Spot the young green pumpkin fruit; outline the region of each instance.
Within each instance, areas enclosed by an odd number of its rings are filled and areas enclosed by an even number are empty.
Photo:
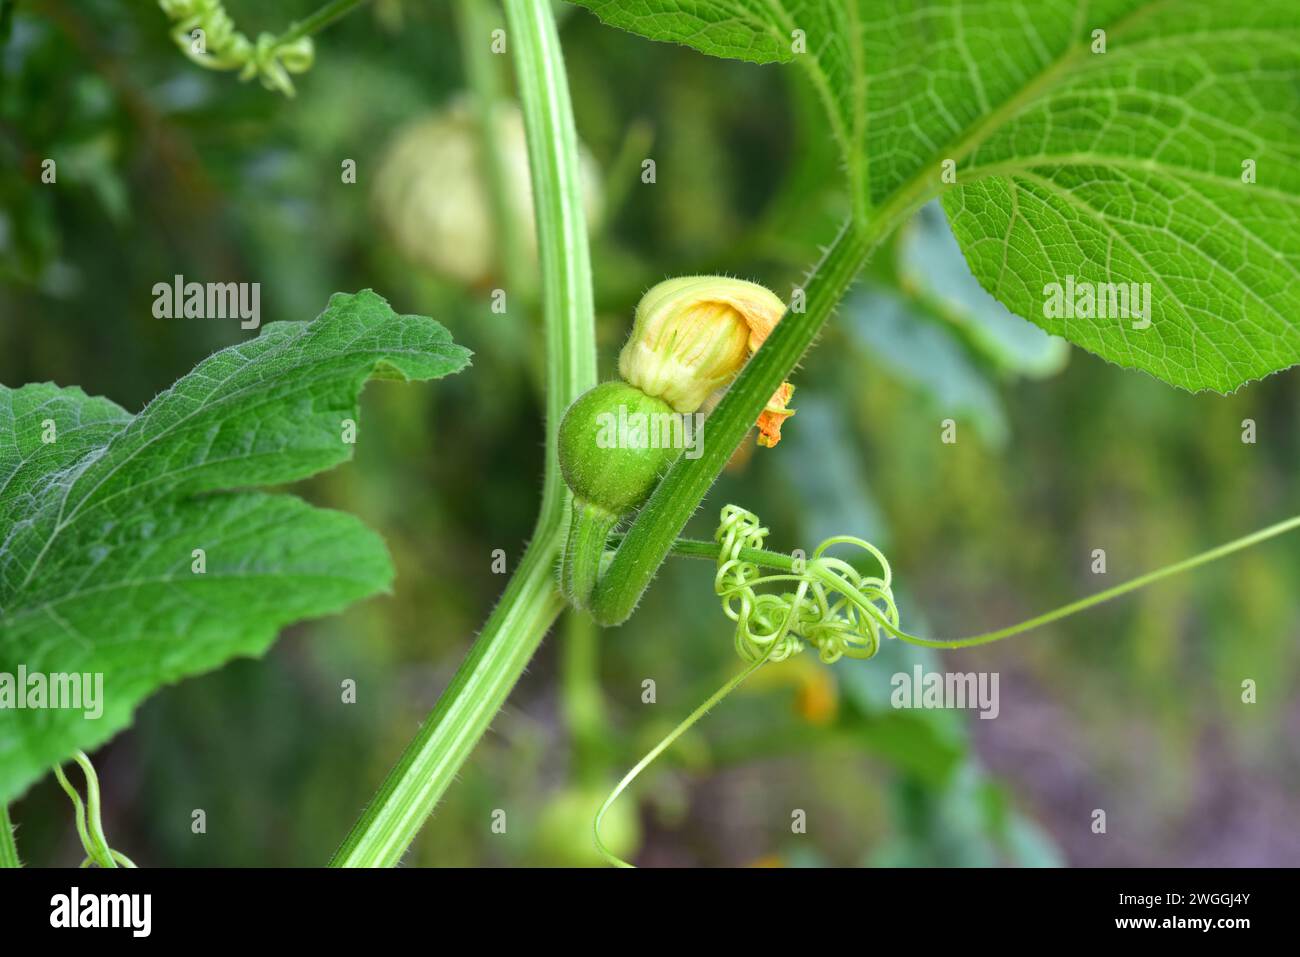
[[[622,381],[611,381],[594,387],[573,403],[562,420],[559,433],[559,455],[561,472],[574,497],[570,528],[562,562],[561,585],[566,597],[582,608],[595,586],[607,538],[618,522],[644,502],[672,461],[681,453],[679,448],[651,447],[650,443],[619,442],[618,422],[636,421],[631,416],[642,414],[648,419],[673,412],[668,404]]]
[[[561,423],[559,437],[561,472],[575,499],[587,503],[617,519],[633,511],[644,502],[664,472],[680,453],[680,449],[650,447],[650,443],[620,441],[619,422],[637,421],[634,416],[644,415],[646,421],[656,421],[651,417],[673,415],[674,411],[664,400],[646,394],[636,387],[617,380],[604,383],[590,390],[572,404]]]
[[[619,369],[624,381],[607,382],[588,391],[569,407],[559,429],[559,458],[562,474],[575,499],[562,563],[561,586],[566,597],[578,607],[586,607],[599,576],[607,538],[618,522],[641,506],[682,449],[662,440],[667,434],[685,435],[687,430],[663,428],[674,416],[694,414],[709,397],[728,386],[784,313],[785,305],[776,295],[758,284],[722,277],[687,277],[664,281],[648,291],[637,306],[633,331],[620,356]],[[779,436],[780,422],[792,412],[784,408],[791,389],[785,385],[764,414],[769,423],[762,434]]]

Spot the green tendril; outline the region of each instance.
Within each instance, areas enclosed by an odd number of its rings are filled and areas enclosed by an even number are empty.
[[[617,867],[633,866],[610,852],[600,838],[600,824],[606,812],[642,771],[765,663],[782,661],[809,645],[816,648],[822,661],[830,665],[842,657],[871,658],[879,651],[881,626],[895,632],[899,614],[890,588],[891,570],[885,555],[863,539],[842,535],[822,542],[806,562],[784,558],[782,574],[763,574],[766,554],[762,547],[769,532],[754,513],[734,505],[725,506],[718,529],[715,586],[725,614],[736,623],[735,648],[747,667],[728,681],[657,744],[624,776],[599,809],[594,821],[594,839],[600,854]],[[870,554],[880,564],[881,576],[863,576],[849,562],[824,554],[829,549],[840,544],[856,546]],[[794,593],[757,592],[756,588],[780,582],[796,583]]]
[[[993,643],[1072,616],[1117,597],[1225,557],[1300,527],[1300,516],[1296,516],[1013,625],[992,631],[956,639],[929,639],[902,631],[889,587],[891,572],[886,558],[865,540],[841,535],[822,542],[801,570],[796,559],[760,550],[767,529],[757,528],[758,537],[734,544],[722,533],[728,526],[728,513],[733,510],[744,517],[745,527],[757,526],[757,517],[734,506],[725,507],[717,538],[721,544],[717,554],[720,572],[725,561],[745,559],[742,564],[755,569],[750,585],[779,581],[806,581],[817,595],[818,586],[842,596],[842,601],[828,607],[842,616],[837,628],[848,627],[842,622],[852,622],[858,634],[878,635],[880,631],[908,644],[941,649],[958,649]],[[829,547],[842,543],[853,544],[871,553],[881,566],[883,578],[862,577],[849,563],[823,555]],[[824,661],[833,661],[840,656],[827,657],[827,645],[811,629],[806,641],[819,647]],[[842,652],[851,657],[871,657],[879,647],[877,642],[869,650],[854,646]],[[791,596],[756,596],[748,595],[750,602],[792,602]],[[737,649],[748,643],[743,619],[738,622]],[[778,568],[787,573],[758,577],[757,568]],[[738,620],[724,595],[724,611],[734,620]],[[682,549],[682,554],[698,554],[698,550]]]
[[[135,864],[127,857],[109,846],[102,826],[100,793],[98,777],[90,760],[83,752],[77,751],[73,758],[81,768],[86,780],[87,794],[85,803],[64,774],[60,766],[54,766],[54,773],[59,783],[73,803],[77,832],[87,855],[80,866],[84,868],[93,864],[103,868],[114,868],[120,865],[129,868],[136,868]]]
[[[752,662],[762,657],[777,663],[802,650],[805,644],[815,647],[822,661],[830,665],[842,657],[869,659],[878,652],[882,626],[889,634],[897,631],[899,615],[891,589],[891,569],[883,553],[863,539],[842,535],[823,541],[806,561],[793,560],[790,572],[764,575],[759,564],[745,557],[745,550],[761,550],[768,532],[755,514],[732,504],[724,507],[715,540],[720,544],[714,585],[725,614],[736,623],[735,647],[742,660]],[[869,553],[881,567],[881,576],[863,576],[847,561],[824,554],[835,545],[852,545]],[[796,583],[795,593],[758,592],[756,588],[782,582]]]
[[[632,864],[618,857],[605,846],[600,835],[600,825],[605,814],[627,787],[655,760],[708,712],[744,682],[747,678],[767,661],[767,657],[760,657],[727,682],[667,735],[634,766],[618,783],[600,807],[595,817],[593,825],[595,844],[602,856],[613,865],[622,868],[633,868]]]
[[[313,65],[314,47],[312,38],[293,28],[281,35],[262,32],[255,42],[238,30],[220,0],[159,0],[160,7],[172,19],[178,21],[171,32],[172,39],[190,60],[202,67],[217,70],[239,70],[239,80],[244,81],[257,77],[266,89],[280,92],[289,97],[294,96],[295,90],[289,74],[303,74]],[[202,31],[200,42],[194,31]]]
[[[656,745],[623,778],[601,806],[594,820],[595,844],[602,855],[615,866],[632,867],[607,849],[600,838],[600,824],[606,812],[642,771],[763,664],[784,660],[809,645],[816,648],[822,661],[832,663],[843,657],[870,659],[879,649],[881,632],[909,644],[942,649],[956,649],[992,643],[1071,616],[1119,596],[1246,549],[1300,527],[1298,515],[1014,625],[961,639],[926,639],[900,630],[899,615],[891,589],[892,572],[884,554],[863,539],[841,535],[822,541],[807,560],[762,549],[768,532],[754,513],[730,504],[723,508],[714,543],[680,539],[671,550],[681,556],[716,560],[715,588],[727,617],[736,622],[735,649],[748,666],[724,685]],[[870,554],[881,568],[878,576],[863,575],[847,561],[825,554],[836,545],[852,545]],[[783,582],[797,583],[793,593],[758,592],[759,587]]]

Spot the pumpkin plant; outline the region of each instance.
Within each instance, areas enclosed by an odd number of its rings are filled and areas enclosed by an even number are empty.
[[[758,668],[811,648],[823,662],[874,656],[886,641],[959,649],[1015,636],[1299,528],[1294,517],[1007,628],[950,640],[920,638],[901,623],[887,556],[846,528],[804,557],[769,549],[760,518],[734,502],[722,507],[714,541],[680,537],[723,469],[755,427],[765,455],[784,455],[778,439],[801,422],[791,404],[800,362],[879,247],[927,204],[938,199],[975,277],[1009,309],[1080,348],[1184,390],[1226,393],[1300,362],[1300,249],[1294,241],[1300,197],[1300,114],[1293,108],[1300,75],[1300,11],[1288,0],[1233,7],[1211,0],[953,0],[577,0],[603,22],[653,41],[686,44],[702,54],[803,71],[844,172],[849,214],[799,288],[776,291],[736,277],[676,276],[650,288],[636,310],[614,379],[598,376],[584,175],[553,5],[545,0],[503,0],[528,153],[545,344],[546,466],[535,529],[526,551],[454,678],[333,857],[334,866],[395,866],[496,715],[561,610],[571,606],[607,628],[627,620],[668,556],[713,561],[715,589],[745,666],[637,764],[600,807],[595,826],[642,769]],[[1,806],[42,773],[128,724],[133,706],[160,685],[265,647],[288,621],[334,611],[388,585],[383,545],[351,519],[281,496],[233,490],[297,479],[348,458],[335,433],[367,378],[431,379],[464,368],[469,358],[432,319],[395,315],[375,293],[336,297],[313,324],[268,326],[255,341],[215,355],[135,417],[108,401],[44,384],[0,392],[0,542],[0,654],[8,662],[54,648],[132,688],[96,733],[42,717],[0,726]],[[303,38],[357,4],[334,1],[307,24],[255,42],[241,41],[216,2],[162,3],[184,28],[204,21],[222,41],[199,65],[241,71],[286,94],[312,60]],[[698,454],[605,432],[621,415],[645,422],[699,415],[707,432]],[[1132,316],[1075,307],[1075,279],[1153,292]],[[187,577],[188,553],[201,539],[232,576]],[[496,206],[510,193],[491,154],[494,105],[479,103]],[[87,856],[104,863],[120,859],[91,828]],[[195,613],[200,601],[232,615],[217,630]],[[46,417],[72,439],[49,446],[38,439]],[[1069,308],[1050,306],[1050,288],[1070,290]],[[462,0],[467,18],[482,14],[479,0]]]

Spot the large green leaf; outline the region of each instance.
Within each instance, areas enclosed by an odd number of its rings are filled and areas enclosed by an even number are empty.
[[[830,133],[842,150],[858,217],[897,214],[941,193],[956,235],[980,283],[1013,311],[1109,360],[1186,388],[1227,390],[1300,361],[1300,6],[1291,0],[1234,4],[1218,0],[633,0],[577,0],[606,22],[655,39],[682,42],[706,53],[760,62],[792,61],[806,69],[826,108]],[[1050,318],[1043,314],[1048,285],[1080,282],[1150,284],[1150,326],[1141,318]],[[939,179],[943,162],[955,163],[955,186]],[[1243,183],[1243,164],[1253,167],[1257,182]]]
[[[55,763],[100,743],[128,724],[138,702],[163,685],[218,666],[236,655],[260,655],[288,622],[334,612],[389,587],[394,571],[382,540],[351,515],[312,507],[291,495],[259,493],[248,489],[298,480],[351,458],[348,420],[357,421],[357,396],[368,378],[431,379],[461,370],[470,358],[439,323],[425,317],[396,315],[382,298],[368,290],[356,295],[336,294],[316,321],[266,324],[258,338],[211,355],[134,417],[107,400],[46,383],[0,389],[0,674],[103,674],[102,716],[88,718],[84,709],[19,709],[0,712],[0,803],[11,800]],[[194,550],[203,549],[205,565],[199,573]]]

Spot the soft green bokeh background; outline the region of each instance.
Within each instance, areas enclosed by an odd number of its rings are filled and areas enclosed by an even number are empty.
[[[356,461],[297,489],[311,500],[357,513],[386,536],[399,568],[395,594],[289,630],[270,654],[163,691],[140,711],[135,728],[98,753],[110,840],[142,865],[323,864],[447,682],[505,582],[492,568],[494,548],[516,561],[530,532],[541,475],[538,315],[520,295],[503,318],[489,311],[490,281],[468,290],[404,260],[370,203],[374,172],[402,123],[448,104],[466,86],[452,5],[379,1],[318,36],[317,61],[292,100],[191,64],[171,44],[166,17],[151,3],[52,0],[23,4],[3,45],[0,125],[0,381],[75,383],[136,410],[210,351],[246,337],[235,322],[153,319],[151,286],[171,278],[261,283],[263,321],[312,318],[333,291],[374,287],[400,311],[434,315],[477,354],[473,370],[430,386],[373,385],[366,394]],[[1286,539],[1056,626],[985,649],[925,655],[890,643],[877,659],[822,668],[810,657],[771,667],[709,717],[633,788],[641,864],[1294,864],[1300,861],[1297,540]],[[810,548],[830,534],[861,534],[885,548],[896,568],[905,627],[949,637],[1008,624],[1295,512],[1298,375],[1282,373],[1228,397],[1186,394],[1050,343],[973,291],[938,211],[929,208],[876,261],[802,366],[785,442],[734,464],[707,500],[691,531],[706,538],[727,501],[754,509],[772,529],[771,548]],[[602,368],[609,376],[639,293],[665,276],[716,271],[761,281],[786,296],[833,233],[841,207],[837,168],[795,72],[718,61],[602,28],[589,14],[564,8],[562,27],[579,129],[604,177],[606,221],[593,239]],[[670,562],[629,625],[593,636],[561,623],[407,858],[417,865],[549,864],[591,860],[586,805],[738,666],[706,563]],[[929,668],[1000,673],[1000,715],[891,709],[888,678],[919,660]],[[67,801],[49,778],[14,807],[24,858],[37,865],[80,860]],[[311,3],[229,3],[241,30],[278,30]],[[45,157],[58,160],[58,184],[38,182]],[[190,833],[192,809],[206,810],[207,834]],[[1242,680],[1258,682],[1258,704],[1241,703]],[[1091,573],[1093,549],[1106,549],[1108,574]],[[356,160],[358,183],[340,183],[340,163]],[[957,421],[957,444],[939,442],[945,418]],[[357,681],[357,704],[340,702],[343,680]],[[807,812],[807,834],[790,833],[793,810]],[[1107,811],[1107,834],[1090,832],[1095,808]],[[641,182],[643,158],[656,159],[656,182]],[[1245,418],[1257,422],[1258,442],[1241,442]],[[657,703],[641,703],[644,680],[656,681]],[[506,834],[491,831],[495,809],[506,811]]]

